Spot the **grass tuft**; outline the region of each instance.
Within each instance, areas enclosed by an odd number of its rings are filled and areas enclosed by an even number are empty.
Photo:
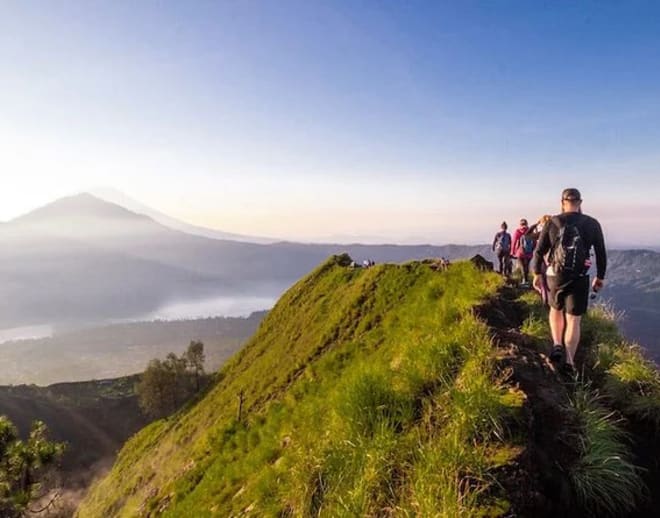
[[[389,376],[384,372],[373,369],[366,369],[359,372],[346,382],[340,390],[340,399],[337,405],[337,409],[340,417],[349,427],[353,435],[359,435],[365,437],[371,437],[377,432],[383,430],[390,430],[401,431],[411,421],[413,413],[410,398],[397,392],[392,385],[391,375]]]
[[[580,457],[570,469],[569,475],[578,503],[592,516],[622,516],[633,510],[643,494],[644,485],[638,468],[632,463],[630,449],[627,444],[628,438],[622,429],[622,422],[614,413],[606,410],[598,393],[587,386],[581,384],[570,401],[570,408],[574,413],[578,423],[578,430],[572,438],[576,442]]]

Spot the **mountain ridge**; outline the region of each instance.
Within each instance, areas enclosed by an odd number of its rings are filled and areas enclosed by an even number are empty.
[[[635,453],[617,439],[620,425],[609,412],[625,413],[630,423],[660,422],[660,381],[657,370],[621,342],[615,326],[605,313],[594,312],[586,319],[581,357],[590,380],[611,399],[598,398],[591,384],[562,383],[543,354],[547,331],[541,321],[543,309],[537,296],[505,288],[499,276],[480,272],[467,261],[455,264],[445,271],[435,271],[429,261],[378,265],[369,269],[352,268],[350,256],[333,256],[289,289],[261,324],[253,338],[217,373],[217,382],[204,397],[172,418],[154,423],[127,442],[109,476],[92,488],[77,516],[310,516],[343,514],[357,516],[436,516],[581,516],[590,508],[614,516],[641,516],[660,507],[657,497],[646,504],[632,486],[648,483],[658,474],[652,466],[658,449]],[[599,429],[614,435],[602,461],[612,463],[608,470],[627,476],[603,481],[610,490],[618,489],[622,497],[579,490],[587,477],[605,477],[591,459],[600,454],[590,446],[595,432],[584,418],[598,416]],[[653,379],[643,390],[622,375],[633,366]],[[561,431],[572,434],[583,449],[563,448]],[[636,425],[625,429],[638,442],[643,435]]]

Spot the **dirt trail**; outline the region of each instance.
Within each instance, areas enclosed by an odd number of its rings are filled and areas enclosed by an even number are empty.
[[[526,396],[522,419],[511,426],[511,433],[526,438],[523,451],[513,466],[498,474],[498,479],[505,489],[513,506],[512,516],[541,518],[560,517],[571,518],[585,516],[584,511],[577,506],[568,480],[567,471],[579,455],[568,435],[577,426],[571,413],[566,410],[567,401],[575,386],[575,382],[568,381],[557,372],[545,353],[539,349],[534,340],[520,331],[521,325],[528,316],[526,306],[517,300],[519,291],[507,287],[491,300],[476,309],[476,314],[490,326],[500,370],[510,373],[509,381],[520,388]],[[657,433],[648,424],[627,420],[625,427],[631,438],[635,463],[645,469],[644,476],[650,496],[640,509],[628,518],[660,516],[660,496],[656,493],[660,485],[660,445],[657,440]]]

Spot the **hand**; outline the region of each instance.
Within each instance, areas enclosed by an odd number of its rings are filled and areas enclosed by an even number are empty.
[[[542,275],[536,274],[535,273],[533,280],[533,288],[540,292],[542,292],[543,288],[543,280]]]
[[[595,278],[593,281],[592,286],[592,290],[596,293],[600,291],[604,286],[605,282],[604,280],[599,278]]]

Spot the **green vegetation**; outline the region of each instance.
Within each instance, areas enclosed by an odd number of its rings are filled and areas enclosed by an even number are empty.
[[[647,359],[638,345],[625,341],[621,336],[616,325],[620,317],[607,306],[598,308],[590,314],[588,321],[588,331],[596,345],[593,361],[596,375],[603,387],[603,391],[613,402],[617,409],[627,417],[652,424],[656,429],[660,431],[660,373],[656,365]]]
[[[642,495],[643,482],[640,475],[640,470],[631,462],[632,456],[627,442],[628,438],[622,428],[622,423],[615,413],[606,409],[600,400],[598,393],[585,386],[579,386],[569,403],[578,421],[576,432],[571,439],[579,450],[579,457],[570,470],[570,478],[578,500],[583,508],[593,516],[624,516],[629,512],[634,510]]]
[[[16,427],[4,416],[0,416],[0,516],[7,518],[23,516],[33,499],[42,494],[42,481],[48,468],[52,466],[63,452],[65,445],[47,441],[47,429],[42,422],[37,421],[33,424],[32,429],[27,440],[20,440]]]
[[[577,447],[577,458],[566,468],[577,503],[589,516],[625,516],[644,501],[645,484],[643,477],[645,469],[635,465],[635,458],[631,446],[635,440],[633,434],[647,434],[649,424],[656,430],[656,441],[660,436],[660,373],[655,365],[645,358],[639,346],[626,341],[619,332],[618,324],[623,315],[614,310],[610,303],[594,305],[583,320],[581,345],[579,352],[582,358],[582,374],[568,397],[567,409],[572,419],[568,427],[566,443]],[[547,338],[547,331],[541,326],[543,311],[539,300],[529,293],[520,298],[527,303],[529,315],[521,329],[536,339]],[[657,471],[656,459],[642,459]]]
[[[164,361],[155,359],[151,361],[135,386],[135,391],[139,399],[140,406],[145,413],[153,417],[163,417],[174,412],[202,388],[204,380],[204,344],[200,341],[191,341],[187,349],[180,357],[173,353],[169,353]]]
[[[506,419],[523,403],[495,374],[488,328],[472,314],[472,307],[496,292],[502,282],[497,275],[478,273],[470,263],[460,263],[439,274],[424,264],[382,265],[367,269],[348,269],[346,256],[329,260],[289,290],[264,321],[254,338],[218,373],[218,383],[201,402],[175,417],[152,424],[127,444],[110,476],[96,486],[80,509],[80,516],[116,515],[131,516],[147,510],[160,511],[167,515],[230,515],[245,512],[257,515],[379,515],[390,509],[411,516],[433,509],[446,509],[446,516],[470,515],[500,506],[490,469],[502,462]],[[243,420],[237,422],[238,397],[243,394]]]
[[[525,418],[529,399],[512,381],[512,368],[500,366],[489,327],[476,316],[475,307],[496,296],[503,282],[499,275],[478,272],[470,262],[457,263],[441,273],[420,262],[352,269],[347,256],[333,257],[291,288],[268,315],[250,342],[224,366],[205,396],[174,415],[151,424],[127,442],[110,474],[92,488],[79,510],[79,517],[160,515],[169,516],[394,516],[487,517],[504,516],[528,496],[512,497],[510,487],[527,484],[532,477],[515,467],[533,431]],[[568,433],[577,451],[562,460],[563,476],[572,484],[573,500],[586,511],[612,513],[626,508],[615,495],[605,504],[597,503],[601,492],[610,490],[620,475],[639,483],[639,472],[632,464],[619,416],[604,408],[602,399],[570,392],[556,379],[549,386],[562,410],[557,426]],[[542,307],[529,293],[516,302],[529,314],[522,330],[538,340],[547,339]],[[620,360],[598,368],[592,354],[589,363],[599,390],[613,374]],[[590,341],[605,337],[594,315],[586,325]],[[633,506],[638,494],[623,484],[623,496]],[[506,472],[517,473],[515,482],[507,479]],[[584,349],[595,352],[591,342]]]

